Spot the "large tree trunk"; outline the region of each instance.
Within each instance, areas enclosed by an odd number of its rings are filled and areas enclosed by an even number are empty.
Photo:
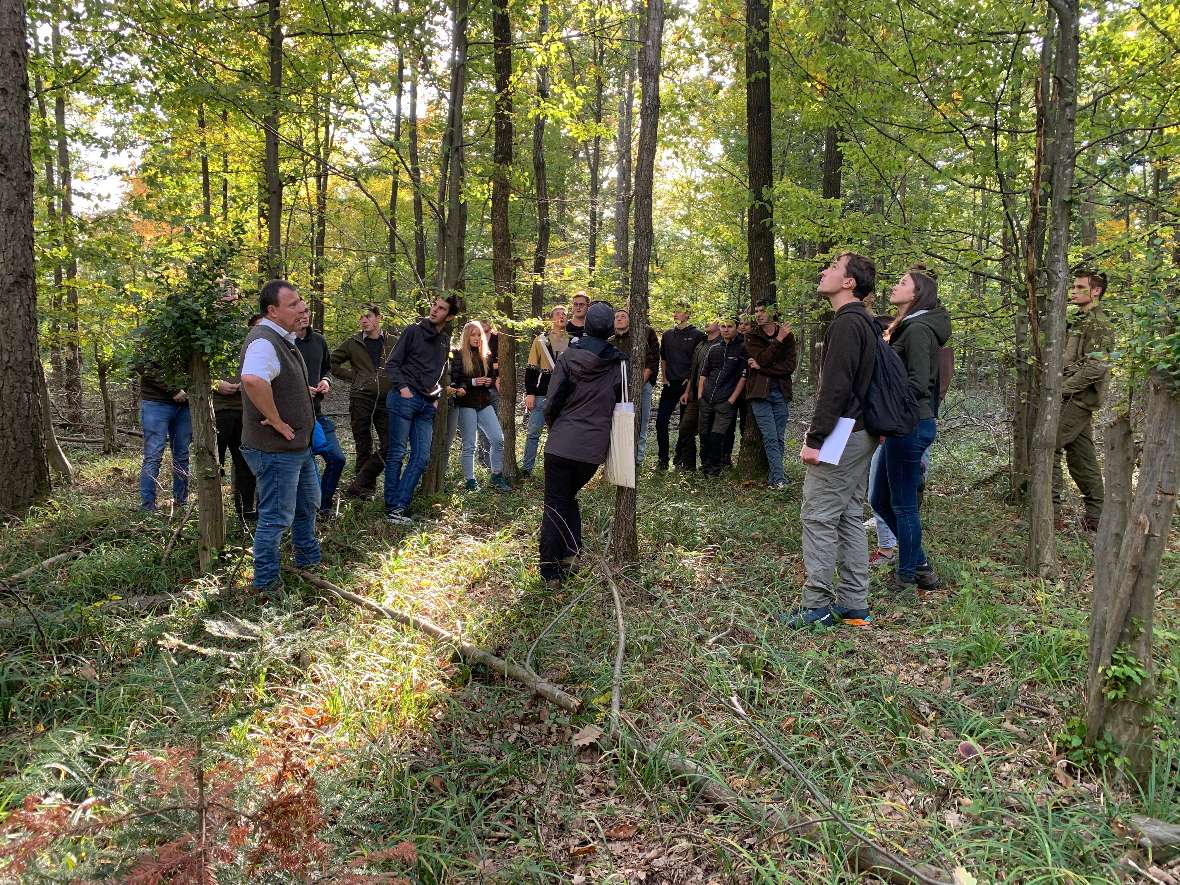
[[[592,109],[594,128],[589,154],[588,170],[589,174],[589,218],[588,263],[589,277],[593,279],[597,263],[598,241],[601,222],[601,211],[599,198],[601,186],[601,134],[600,130],[603,117],[604,82],[603,75],[605,40],[600,36],[595,36],[593,43],[595,55],[594,60],[594,77],[595,89]]]
[[[1071,228],[1072,190],[1075,162],[1074,137],[1077,100],[1076,84],[1078,55],[1078,0],[1051,0],[1058,22],[1058,44],[1054,66],[1053,127],[1049,243],[1046,258],[1049,292],[1043,327],[1044,338],[1035,430],[1030,451],[1030,479],[1028,503],[1028,544],[1025,561],[1029,574],[1045,577],[1055,576],[1058,568],[1052,494],[1053,469],[1060,415],[1066,322],[1067,295],[1072,278],[1068,258]]]
[[[415,278],[419,287],[425,286],[426,276],[426,241],[422,192],[422,183],[418,144],[418,124],[417,111],[418,81],[416,68],[411,70],[409,104],[409,131],[408,148],[411,183],[413,190],[414,242],[414,266]]]
[[[280,0],[267,0],[268,16],[268,113],[264,123],[265,137],[265,171],[267,235],[266,274],[273,279],[282,277],[284,273],[282,251],[283,186],[279,163],[280,121],[280,107],[282,99],[283,52],[283,34],[280,16]]]
[[[664,12],[663,0],[648,0],[640,35],[641,52],[639,65],[641,89],[640,126],[635,182],[635,240],[630,279],[631,287],[630,310],[631,330],[628,360],[630,367],[630,401],[639,404],[643,383],[642,368],[646,349],[649,302],[649,268],[653,239],[653,188],[660,105],[659,93]],[[637,490],[619,487],[616,494],[615,511],[611,529],[611,553],[615,561],[633,560],[638,554],[636,519]]]
[[[29,381],[40,377],[42,371],[37,348],[37,309],[33,230],[33,204],[34,184],[30,146],[28,60],[27,56],[25,6],[20,0],[0,0],[0,119],[7,121],[0,128],[0,305],[4,315],[5,343],[0,352],[0,449],[0,513],[21,512],[50,492],[50,477],[43,434],[43,412],[37,384]]]
[[[199,513],[199,537],[198,548],[200,569],[203,574],[212,572],[225,538],[225,524],[215,425],[211,396],[211,375],[205,356],[195,353],[189,361],[189,399],[192,427],[190,482],[195,487]]]
[[[1086,707],[1087,741],[1092,747],[1102,738],[1111,738],[1129,762],[1129,770],[1142,784],[1150,773],[1153,739],[1151,711],[1154,694],[1152,651],[1155,586],[1175,509],[1180,461],[1180,391],[1170,388],[1159,374],[1154,374],[1149,381],[1145,436],[1137,484],[1132,497],[1133,442],[1128,419],[1120,418],[1106,433],[1106,500],[1095,550],[1096,561],[1091,616]]]
[[[82,375],[78,289],[76,284],[78,268],[74,234],[74,219],[72,211],[72,166],[66,122],[66,86],[55,82],[55,117],[57,160],[60,190],[61,243],[65,254],[64,283],[65,308],[67,317],[64,347],[64,387],[66,396],[65,419],[73,425],[80,426],[84,423],[82,411]],[[55,13],[51,26],[51,43],[56,76],[65,77],[59,23]]]
[[[510,180],[513,157],[513,128],[511,87],[512,73],[512,29],[506,0],[494,0],[493,23],[495,86],[494,119],[494,160],[491,201],[492,253],[493,277],[498,309],[504,319],[498,337],[498,353],[501,393],[499,416],[504,436],[502,474],[510,483],[516,478],[515,406],[516,402],[516,340],[514,332],[514,299],[515,277],[509,216]]]
[[[632,195],[632,129],[634,110],[634,90],[638,54],[636,50],[628,49],[626,64],[621,76],[616,145],[616,181],[614,223],[614,259],[618,275],[616,294],[621,298],[625,298],[630,288],[629,273],[629,220]],[[633,16],[628,16],[627,47],[635,43],[635,21]]]
[[[532,144],[533,167],[536,196],[537,235],[532,268],[531,312],[533,316],[541,317],[545,308],[545,275],[551,232],[548,181],[544,145],[547,116],[547,103],[550,97],[549,66],[542,64],[538,70],[537,87],[539,109],[534,121]],[[542,0],[539,11],[539,41],[545,46],[549,28],[549,4]]]

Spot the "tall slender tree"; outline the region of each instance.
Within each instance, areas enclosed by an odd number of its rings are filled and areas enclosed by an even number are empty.
[[[493,277],[498,309],[504,320],[499,332],[497,357],[499,362],[501,391],[499,416],[504,438],[501,473],[509,483],[516,479],[516,338],[514,328],[514,305],[515,271],[509,215],[514,129],[513,123],[512,78],[512,29],[507,0],[493,0],[493,25],[495,88],[494,111],[494,159],[491,201],[492,249]]]
[[[545,151],[545,135],[548,109],[547,104],[550,98],[550,73],[548,64],[544,63],[539,66],[537,77],[538,110],[534,120],[532,141],[534,183],[536,195],[537,234],[532,267],[531,313],[539,318],[544,313],[545,275],[551,234],[548,178]],[[547,0],[541,0],[539,9],[538,40],[545,48],[549,29],[549,5]]]
[[[267,41],[268,55],[267,114],[264,124],[264,167],[266,202],[267,242],[265,275],[272,279],[282,277],[284,273],[283,250],[283,181],[280,168],[280,134],[283,79],[283,46],[284,40],[281,16],[281,0],[267,0]]]
[[[631,259],[629,247],[629,225],[632,195],[632,130],[634,111],[634,92],[638,52],[634,47],[636,35],[635,16],[628,16],[625,63],[620,73],[619,101],[616,146],[616,179],[614,221],[614,260],[618,277],[615,294],[625,298],[629,290],[629,264]]]

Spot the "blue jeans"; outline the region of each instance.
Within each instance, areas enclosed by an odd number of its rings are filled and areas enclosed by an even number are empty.
[[[144,400],[141,404],[141,424],[144,436],[143,459],[140,475],[141,510],[154,511],[156,507],[159,474],[166,442],[171,441],[173,499],[178,504],[183,504],[187,497],[189,470],[189,452],[192,436],[191,413],[187,403],[172,403]]]
[[[637,428],[637,464],[642,463],[645,457],[647,445],[647,438],[651,417],[653,394],[653,385],[649,382],[644,384],[641,393],[639,421]]]
[[[922,478],[922,457],[936,437],[936,421],[931,418],[920,420],[914,431],[903,437],[890,437],[884,441],[883,469],[878,468],[870,496],[870,503],[874,511],[880,515],[898,539],[898,576],[903,581],[912,582],[918,568],[927,564],[927,558],[922,543],[922,530],[918,510],[917,490]]]
[[[481,409],[466,407],[457,407],[459,432],[462,440],[462,469],[467,480],[475,480],[474,465],[478,431],[482,431],[489,443],[489,463],[492,474],[500,474],[502,469],[503,435],[495,407],[490,404]]]
[[[521,467],[523,471],[531,472],[534,468],[539,447],[541,433],[545,426],[544,407],[546,399],[545,395],[536,395],[534,399],[534,408],[529,412],[528,419],[526,443]]]
[[[280,544],[284,530],[291,529],[296,565],[304,566],[316,564],[321,560],[320,547],[315,535],[315,516],[320,504],[320,484],[311,448],[293,452],[266,452],[242,446],[241,452],[257,481],[258,522],[255,529],[253,550],[254,564],[253,587],[262,589],[276,582],[280,575]]]
[[[324,457],[325,464],[321,479],[321,506],[325,511],[330,509],[342,474],[346,464],[346,458],[336,436],[335,422],[330,418],[322,416],[316,419],[324,433],[325,441],[323,446],[313,448],[313,454]]]
[[[881,515],[874,510],[873,515],[876,525],[877,547],[883,550],[894,550],[898,544],[897,537],[887,524]],[[879,446],[871,462],[869,477],[869,486],[870,490],[875,486],[877,474],[883,457],[884,446]],[[921,464],[921,483],[925,482],[928,474],[930,461],[930,449],[929,447],[922,453]]]
[[[434,420],[438,405],[416,393],[405,399],[396,388],[389,393],[387,403],[389,414],[389,450],[386,460],[384,483],[384,502],[386,513],[407,509],[414,492],[429,462]]]
[[[768,475],[769,482],[773,485],[785,482],[784,459],[785,434],[789,417],[789,405],[778,387],[773,385],[766,398],[751,400],[750,407],[762,437],[769,468]]]

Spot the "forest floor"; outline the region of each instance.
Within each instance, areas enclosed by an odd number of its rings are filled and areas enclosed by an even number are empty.
[[[577,745],[608,726],[617,631],[612,596],[595,561],[557,596],[544,591],[534,566],[541,480],[507,494],[454,492],[425,503],[422,521],[407,531],[385,525],[377,502],[349,508],[322,531],[327,579],[390,606],[422,615],[505,658],[524,663],[585,701],[581,713],[565,714],[519,685],[466,665],[423,634],[331,598],[289,575],[281,601],[250,595],[242,529],[231,516],[230,549],[218,573],[196,578],[195,519],[162,561],[177,521],[135,513],[138,457],[76,453],[80,481],[0,536],[0,575],[9,575],[65,550],[81,551],[0,595],[0,879],[206,881],[193,871],[206,862],[220,881],[849,882],[847,823],[881,847],[944,870],[958,882],[1105,882],[1142,866],[1142,881],[1177,881],[1180,870],[1139,857],[1125,821],[1134,812],[1174,821],[1180,816],[1180,743],[1175,726],[1180,708],[1180,542],[1175,534],[1164,565],[1156,625],[1156,673],[1163,699],[1155,776],[1139,791],[1098,773],[1077,750],[1092,560],[1087,537],[1076,530],[1061,534],[1062,579],[1049,584],[1023,577],[1021,515],[1003,501],[999,456],[987,433],[950,433],[937,444],[924,513],[929,550],[948,587],[922,601],[889,598],[878,575],[871,628],[787,633],[772,616],[797,602],[800,580],[799,467],[791,467],[789,490],[772,494],[755,482],[649,471],[642,473],[639,562],[616,573],[627,627],[621,706],[627,733],[696,761],[768,818],[710,804],[652,754]],[[582,495],[589,549],[599,550],[612,514],[613,489],[598,478]],[[725,703],[732,696],[833,804],[826,809]],[[162,609],[117,604],[156,594],[180,594]],[[778,812],[814,825],[785,831],[770,815]]]

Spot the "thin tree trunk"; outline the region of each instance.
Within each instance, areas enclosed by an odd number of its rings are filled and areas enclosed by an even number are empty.
[[[66,88],[64,84],[55,84],[55,117],[57,160],[60,190],[61,243],[65,254],[64,293],[66,316],[66,332],[64,346],[64,387],[66,396],[65,419],[75,426],[82,426],[82,376],[78,290],[76,284],[78,268],[74,236],[74,219],[72,209],[72,167],[66,123]],[[55,17],[51,25],[51,42],[56,76],[64,76],[59,22]]]
[[[614,224],[614,258],[618,276],[616,295],[625,299],[630,288],[629,273],[629,220],[631,203],[632,175],[632,127],[634,111],[634,92],[638,52],[628,47],[626,64],[621,74],[621,79],[616,146],[616,182]],[[627,46],[631,48],[637,35],[634,15],[628,17]]]
[[[43,366],[39,363],[36,377],[41,408],[43,438],[48,462],[53,472],[62,484],[71,485],[74,481],[74,469],[62,449],[56,436],[52,418],[52,410]]]
[[[228,110],[223,108],[221,114],[222,136],[221,204],[221,219],[223,223],[228,221],[229,191],[229,163],[228,134]]]
[[[314,202],[311,287],[312,291],[312,321],[315,328],[320,329],[324,328],[325,259],[327,207],[330,161],[333,144],[332,109],[331,91],[325,93],[322,121],[313,120],[317,128],[317,145],[314,180],[315,188]]]
[[[589,155],[589,226],[588,263],[589,277],[593,279],[597,263],[598,240],[601,223],[601,210],[599,198],[601,186],[600,168],[601,160],[601,126],[603,115],[604,82],[603,75],[605,40],[600,36],[595,36],[593,42],[595,55],[594,64],[594,75],[595,89],[592,109],[594,128]]]
[[[198,520],[199,532],[198,553],[201,573],[207,574],[212,571],[225,540],[225,525],[220,470],[217,451],[216,430],[211,397],[211,375],[205,356],[195,353],[188,364],[191,385],[189,389],[192,430],[190,481],[195,487],[199,512]]]
[[[116,413],[115,404],[110,392],[109,377],[112,360],[103,358],[99,349],[99,343],[95,341],[93,347],[93,354],[99,383],[100,393],[103,409],[103,454],[112,454],[116,451],[118,446],[116,432]]]
[[[630,400],[639,403],[643,384],[642,369],[646,350],[649,301],[649,268],[653,239],[653,191],[660,105],[659,94],[664,13],[663,0],[648,0],[641,30],[640,80],[641,86],[640,129],[635,180],[635,244],[630,278],[631,286],[630,310],[632,331],[628,359],[630,367]],[[637,490],[618,487],[611,533],[611,554],[616,562],[633,560],[638,554],[636,515]]]
[[[283,64],[283,37],[280,0],[267,0],[268,16],[268,113],[264,123],[265,137],[265,158],[267,241],[266,264],[267,275],[273,279],[282,277],[284,272],[282,250],[283,184],[279,163],[279,157]]]
[[[498,336],[498,354],[501,389],[499,416],[504,438],[501,473],[509,483],[516,479],[515,405],[516,401],[516,340],[514,332],[514,300],[515,278],[511,233],[509,220],[510,178],[513,159],[513,105],[511,93],[512,67],[512,28],[506,0],[493,0],[493,22],[495,85],[494,122],[494,161],[491,200],[492,251],[493,277],[498,309],[504,320]]]
[[[1175,508],[1180,462],[1180,392],[1168,386],[1163,377],[1155,373],[1149,380],[1143,453],[1133,497],[1130,491],[1133,455],[1129,422],[1124,418],[1111,429],[1107,445],[1107,501],[1099,528],[1091,618],[1086,706],[1087,740],[1092,747],[1102,738],[1111,738],[1129,762],[1129,771],[1143,784],[1150,773],[1153,740],[1152,707],[1154,688],[1152,650],[1155,589]],[[1117,649],[1119,671],[1110,670]]]
[[[48,244],[53,254],[59,254],[61,232],[57,204],[57,190],[54,160],[53,138],[45,96],[45,85],[38,74],[34,79],[34,91],[37,97],[37,106],[46,147],[44,154],[45,191],[48,223]],[[48,325],[50,341],[50,361],[55,384],[64,386],[65,359],[62,344],[62,329],[60,319],[63,307],[63,270],[60,260],[53,259],[52,264],[53,287],[50,297],[51,310]],[[39,55],[36,21],[30,33],[35,54]]]
[[[17,0],[0,0],[0,119],[7,121],[0,128],[0,300],[4,313],[4,345],[0,350],[0,453],[0,513],[22,512],[50,492],[50,476],[44,436],[44,415],[37,385],[29,380],[42,377],[37,342],[38,329],[33,227],[34,180],[31,156],[29,117],[29,92],[25,5]]]
[[[205,109],[203,101],[197,108],[197,123],[199,135],[200,166],[202,197],[202,220],[208,223],[212,218],[212,195]]]
[[[403,51],[399,44],[397,55],[397,63],[394,131],[395,157],[391,179],[391,185],[388,220],[387,263],[387,292],[389,301],[393,304],[397,303],[396,251],[398,240],[397,218],[401,167],[403,162],[401,154],[401,136],[403,113],[403,102],[405,63]],[[395,14],[398,10],[400,3],[395,3]]]
[[[547,103],[550,97],[549,65],[541,65],[538,71],[537,86],[539,109],[534,121],[532,145],[533,170],[536,195],[537,237],[532,267],[533,279],[531,293],[531,314],[541,318],[545,308],[545,275],[551,232],[548,181],[544,146],[547,117]],[[539,11],[539,42],[545,47],[549,29],[549,4],[542,0]]]
[[[414,269],[417,286],[424,287],[426,278],[426,243],[422,191],[422,183],[418,144],[418,125],[417,108],[418,88],[417,69],[411,69],[409,105],[409,142],[408,147],[411,182],[413,190],[414,240]]]
[[[1048,275],[1049,297],[1045,313],[1043,354],[1036,421],[1030,453],[1030,482],[1028,504],[1028,544],[1025,564],[1029,573],[1043,577],[1054,577],[1058,569],[1052,495],[1053,470],[1060,413],[1066,325],[1065,316],[1068,291],[1072,279],[1068,259],[1071,229],[1072,191],[1075,161],[1074,141],[1077,98],[1076,85],[1078,58],[1078,0],[1051,0],[1058,19],[1058,43],[1054,67],[1053,128],[1049,242],[1046,262]]]

